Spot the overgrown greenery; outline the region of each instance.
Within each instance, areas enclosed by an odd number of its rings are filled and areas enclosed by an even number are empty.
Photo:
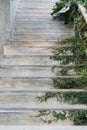
[[[71,92],[46,92],[43,96],[39,97],[37,97],[40,102],[44,102],[45,100],[45,103],[48,99],[52,98],[56,98],[58,100],[56,101],[63,102],[71,104],[87,104],[87,92],[73,92],[69,91]]]
[[[86,35],[87,31],[87,25],[84,21],[82,16],[80,15],[75,21],[75,36],[73,37],[68,38],[60,41],[59,42],[58,44],[64,46],[62,47],[54,48],[53,51],[54,55],[50,57],[50,58],[54,60],[60,61],[61,65],[66,65],[65,67],[61,67],[61,75],[69,75],[70,70],[73,70],[70,72],[74,72],[75,71],[77,76],[79,76],[79,78],[68,78],[64,79],[58,78],[53,78],[53,81],[54,87],[59,88],[87,88],[87,56],[86,52],[87,44],[87,39]]]
[[[82,46],[80,47],[84,47],[82,48],[87,49],[87,24],[85,23],[83,18],[81,14],[79,17],[75,19],[74,25],[75,29],[75,33],[76,37],[79,37],[80,38],[82,42]]]
[[[53,79],[53,84],[54,88],[65,89],[69,89],[73,88],[74,89],[78,89],[82,88],[83,89],[87,89],[87,80],[84,78],[76,78],[72,77],[74,78],[53,78],[52,81]],[[83,76],[84,76],[84,75],[83,74]]]
[[[83,7],[84,5],[87,9],[87,0],[61,0],[57,2],[56,2],[53,8],[53,10],[51,14],[52,15],[57,14],[58,16],[58,13],[64,6],[66,9],[67,10],[61,13],[59,13],[59,16],[64,16],[65,22],[65,24],[68,24],[69,22],[74,21],[74,19],[78,16],[79,12],[78,7],[78,3],[83,4]]]
[[[59,112],[55,111],[51,111],[41,110],[40,112],[39,110],[39,114],[38,117],[42,117],[46,116],[47,117],[49,115],[51,115],[51,119],[44,118],[46,119],[44,120],[45,119],[41,119],[45,122],[46,122],[50,123],[54,121],[58,121],[60,119],[64,121],[64,120],[69,119],[72,121],[73,121],[74,125],[87,125],[87,110],[70,110]]]
[[[52,77],[54,87],[60,89],[85,89],[86,91],[87,87],[87,48],[87,25],[84,20],[81,14],[79,14],[79,16],[73,21],[75,21],[74,25],[75,31],[75,36],[61,40],[60,39],[58,43],[59,47],[55,48],[53,48],[53,51],[54,55],[50,57],[51,59],[59,61],[60,65],[59,67],[61,71],[60,72],[62,76],[63,77],[53,78]],[[41,117],[48,116],[50,115],[54,117],[52,119],[48,119],[47,122],[50,123],[53,121],[58,121],[59,119],[62,120],[69,119],[74,122],[75,125],[87,125],[87,110],[69,110],[60,112],[56,111],[39,111],[39,116]],[[79,92],[73,92],[70,91],[66,92],[48,92],[44,95],[40,97],[38,97],[38,100],[42,102],[55,97],[59,102],[64,102],[70,104],[86,104],[87,106],[87,91]],[[71,72],[70,76],[69,77],[70,70]],[[45,123],[46,121],[47,117],[44,121]],[[73,72],[75,72],[74,75],[73,77]],[[54,65],[54,67],[53,70],[55,67]]]

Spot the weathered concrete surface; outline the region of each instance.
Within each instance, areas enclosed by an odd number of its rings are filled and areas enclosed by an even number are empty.
[[[85,126],[59,126],[55,125],[57,126],[34,126],[36,127],[32,126],[2,126],[1,125],[0,130],[45,130],[43,129],[48,130],[87,130],[87,127]]]
[[[17,9],[18,7],[18,3],[19,5],[20,0],[10,0],[10,28],[12,28],[15,18]]]

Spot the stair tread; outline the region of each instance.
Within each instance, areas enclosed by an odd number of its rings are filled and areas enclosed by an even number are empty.
[[[52,40],[53,41],[54,40],[58,40],[60,38],[64,37],[68,37],[72,35],[72,33],[57,33],[59,34],[55,33],[56,34],[48,34],[50,35],[44,34],[35,34],[23,35],[25,36],[19,35],[15,36],[15,35],[10,37],[14,40],[40,40],[44,41],[45,40],[49,40],[47,41]],[[44,26],[44,25],[43,24],[43,26]]]
[[[0,89],[4,90],[7,89],[29,89],[31,87],[33,90],[39,88],[37,89],[42,88],[46,88],[44,89],[49,88],[49,89],[53,88],[52,81],[50,78],[30,78],[32,79],[26,78],[19,78],[18,77],[16,78],[17,77],[13,78],[9,77],[11,78],[7,77],[7,79],[5,76],[4,78],[0,78]]]
[[[50,125],[43,126],[45,125],[39,126],[31,126],[33,125],[29,126],[30,125],[24,126],[0,126],[0,130],[39,130],[37,129],[41,130],[45,130],[43,129],[48,130],[67,130],[65,129],[70,130],[86,130],[87,128],[87,126],[62,126],[62,123],[61,126],[57,125],[53,125],[49,126]]]
[[[1,65],[23,65],[36,66],[51,66],[60,64],[56,61],[54,61],[50,59],[50,56],[41,56],[43,57],[39,56],[41,57],[37,56],[33,57],[34,56],[30,57],[27,55],[28,56],[20,55],[18,56],[14,56],[7,58],[2,58],[0,62]]]
[[[17,66],[13,65],[7,65],[3,66],[0,66],[0,77],[14,77],[12,78],[18,77],[16,78],[20,77],[19,78],[25,77],[23,78],[36,78],[34,77],[39,78],[54,78],[52,77],[59,78],[78,78],[81,76],[73,75],[69,74],[71,75],[62,76],[60,73],[61,68],[55,68],[53,71],[52,67],[46,66],[19,66],[15,65]]]
[[[57,109],[58,107],[58,110],[61,106],[61,104],[64,110],[64,106],[66,106],[65,109],[69,107],[70,104],[70,108],[73,109],[74,109],[75,106],[76,110],[78,105],[78,109],[80,106],[80,110],[82,105],[82,109],[86,109],[85,108],[87,109],[87,106],[85,102],[83,105],[79,103],[75,104],[77,103],[72,104],[65,102],[61,101],[60,103],[60,100],[56,100],[58,99],[54,97],[54,98],[52,97],[46,101],[40,102],[38,99],[38,97],[41,97],[45,95],[45,92],[14,92],[16,93],[8,92],[9,93],[4,92],[2,93],[0,93],[0,105],[1,103],[0,107],[1,105],[0,109],[3,105],[4,108],[5,105],[8,106],[6,105],[10,106],[10,104],[13,109],[13,107],[15,108],[17,104],[17,106],[21,106],[21,104],[27,108],[26,106],[28,105],[28,106],[31,110],[31,107],[29,107],[29,105],[32,106],[32,109],[35,109],[35,108],[39,109],[39,107],[43,108],[41,109],[46,108],[47,110],[46,105],[48,106],[48,109],[52,109],[50,108],[54,109],[52,108]],[[78,92],[77,93],[78,95]],[[8,110],[8,107],[7,108]],[[34,106],[34,108],[33,107]]]
[[[24,46],[4,46],[3,51],[4,55],[51,55],[54,54],[50,51],[52,50],[46,47],[30,47],[26,46],[28,47]]]
[[[55,72],[52,72],[52,68],[50,67],[37,67],[39,66],[35,67],[31,67],[27,66],[29,67],[24,67],[10,66],[2,66],[4,67],[0,67],[0,77],[31,77],[29,78],[36,77],[55,77],[56,76]]]

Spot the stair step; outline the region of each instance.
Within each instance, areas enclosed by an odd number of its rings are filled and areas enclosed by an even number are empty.
[[[67,78],[72,77],[70,78],[76,77],[74,78],[79,78],[79,76],[73,75],[69,74],[71,75],[61,76],[60,70],[61,72],[61,68],[59,67],[56,68],[55,66],[55,70],[54,68],[53,70],[51,66],[21,66],[13,65],[12,66],[10,65],[11,66],[7,65],[4,66],[0,66],[0,77],[14,77],[12,78],[17,77],[18,79],[18,77],[22,78],[20,77],[29,78],[36,78],[34,77],[39,78],[43,78],[41,77],[46,78],[54,78],[52,77],[59,78]]]
[[[7,42],[6,47],[14,46],[12,47],[17,46],[21,46],[34,47],[54,47],[58,45],[58,42],[46,42],[48,41],[44,42],[37,41],[39,42],[35,41],[34,42],[30,41],[18,41],[20,42],[15,41],[9,42],[11,41]],[[5,46],[5,45],[4,44],[4,46]]]
[[[58,42],[58,39],[54,40],[54,39],[45,40],[47,39],[22,39],[24,40],[16,39],[10,39],[12,38],[8,39],[8,42],[12,43],[11,42],[15,43],[16,41],[16,43],[21,42]],[[62,38],[63,38],[63,37],[62,36]]]
[[[32,34],[36,33],[36,34],[41,33],[45,34],[43,33],[53,33],[51,34],[56,33],[58,33],[56,34],[61,33],[62,33],[62,30],[61,29],[57,30],[59,29],[44,29],[46,30],[41,29],[41,28],[37,30],[38,29],[34,29],[34,30],[31,28],[28,30],[20,28],[16,30],[15,28],[11,34],[12,35],[17,34],[15,35],[20,35],[24,34],[25,35],[29,35],[31,33]],[[72,33],[72,30],[68,30],[69,29],[63,31],[63,33],[66,33],[68,31],[68,33]],[[20,23],[22,23],[21,21]],[[26,25],[26,22],[25,23]]]
[[[61,126],[57,125],[53,125],[49,126],[50,125],[43,126],[45,125],[39,126],[28,126],[30,125],[26,126],[0,126],[0,130],[45,130],[43,129],[48,130],[67,130],[65,129],[70,130],[87,130],[87,126],[63,126],[62,127],[63,123],[61,123]],[[64,124],[65,124],[65,123],[64,122]]]
[[[49,56],[53,54],[51,51],[51,49],[46,47],[35,47],[21,46],[4,46],[3,50],[3,54],[6,55],[32,55],[33,56],[34,55],[39,56],[37,55],[41,55],[44,56],[42,55],[46,56],[45,55]]]
[[[57,99],[56,97],[52,97],[47,100],[48,101],[44,101],[42,102],[38,101],[38,97],[41,97],[45,95],[45,92],[32,92],[34,91],[30,92],[32,91],[28,92],[30,91],[26,92],[25,91],[23,92],[8,92],[4,91],[6,92],[3,91],[3,93],[0,93],[0,104],[2,105],[6,105],[10,106],[8,105],[13,104],[13,106],[17,105],[21,105],[21,104],[25,105],[29,105],[31,106],[33,105],[37,107],[37,106],[41,106],[39,107],[43,106],[44,107],[45,105],[49,106],[53,106],[51,107],[55,106],[60,107],[62,105],[69,105],[74,106],[72,105],[70,103],[61,101],[61,102],[57,100]],[[78,103],[79,104],[74,103],[74,105],[76,107],[75,105],[79,105],[79,106],[82,104]],[[82,103],[84,104],[83,106],[84,108],[87,104],[86,103]],[[78,92],[74,92],[74,93],[78,95]],[[85,99],[87,97],[85,96],[84,96]],[[62,92],[59,94],[63,93],[65,92]],[[83,98],[82,99],[81,101],[83,101]],[[84,94],[84,92],[81,93]],[[76,100],[76,97],[75,98]],[[55,107],[54,108],[55,110]]]
[[[45,3],[37,2],[33,3],[35,2],[31,2],[28,4],[24,3],[26,4],[23,3],[23,4],[20,3],[18,8],[23,8],[21,7],[25,8],[26,6],[26,8],[31,7],[36,7],[40,6],[41,7],[45,7],[52,8],[55,3],[56,2],[52,3]]]
[[[28,79],[30,78],[24,78],[23,77],[21,78],[16,77],[14,78],[9,77],[11,78],[7,77],[9,78],[0,78],[0,90],[6,90],[10,89],[15,90],[16,89],[21,90],[25,91],[24,90],[32,88],[32,90],[38,90],[39,92],[40,89],[44,89],[42,90],[47,89],[53,89],[53,87],[52,80],[49,78],[34,78]]]
[[[11,92],[15,93],[16,92],[21,92],[19,93],[24,92],[48,92],[46,91],[53,92],[70,92],[68,91],[77,92],[83,92],[87,90],[83,89],[56,89],[53,87],[53,83],[51,79],[47,78],[39,78],[41,79],[37,78],[39,79],[35,78],[31,79],[27,78],[28,79],[24,78],[13,78],[9,77],[11,78],[0,78],[0,93],[4,93]]]
[[[13,30],[14,33],[24,34],[28,34],[27,35],[31,33],[31,34],[34,33],[32,34],[37,33],[35,34],[40,33],[46,34],[44,33],[48,34],[46,33],[58,33],[56,34],[62,33],[60,34],[68,33],[73,34],[73,30],[61,27],[57,27],[53,28],[55,27],[51,28],[45,28],[45,29],[42,27],[38,28],[30,27],[23,28],[19,27],[15,27]],[[63,32],[61,31],[63,28],[64,31]],[[20,23],[21,23],[21,22],[20,21]],[[25,23],[26,25],[26,22]]]
[[[21,10],[21,13],[17,13],[16,16],[17,18],[21,16],[21,17],[24,16],[25,16],[25,17],[34,15],[35,16],[41,16],[41,15],[45,16],[46,14],[46,16],[49,15],[50,15],[50,11],[45,11],[44,13],[44,11],[40,13],[41,12],[33,12],[23,13]]]
[[[17,12],[18,16],[20,14],[25,14],[25,15],[29,13],[33,13],[31,14],[36,13],[50,13],[51,12],[50,8],[49,10],[46,10],[45,8],[41,10],[39,9],[36,10],[36,9],[31,10],[33,9],[26,10],[22,10],[18,9]]]
[[[42,56],[38,57],[40,56],[34,56],[36,57],[30,56],[32,57],[22,55],[16,56],[11,55],[9,58],[2,58],[0,62],[0,65],[21,65],[36,66],[52,66],[60,64],[56,61],[51,60],[49,56],[44,56],[40,57]]]
[[[39,40],[45,41],[43,40],[47,41],[48,40],[49,41],[50,40],[54,41],[52,40],[58,40],[60,37],[60,39],[66,37],[68,37],[72,35],[72,33],[67,33],[69,32],[65,33],[61,33],[55,34],[57,33],[51,34],[39,34],[41,33],[35,34],[37,33],[26,35],[13,35],[10,37],[14,40],[32,40],[41,41]]]
[[[45,66],[39,67],[40,66],[35,67],[31,67],[27,66],[28,67],[24,67],[20,66],[22,67],[18,66],[1,66],[0,69],[0,77],[27,77],[31,78],[36,77],[51,77],[49,78],[54,77],[56,76],[55,71],[53,71],[51,67],[43,67]]]
[[[8,112],[4,112],[4,109],[2,114],[1,112],[0,115],[0,125],[5,125],[4,126],[0,126],[0,127],[1,130],[4,130],[2,129],[1,128],[4,127],[5,127],[6,124],[6,130],[10,130],[9,128],[9,127],[13,128],[11,130],[16,130],[15,127],[16,127],[15,125],[17,125],[17,129],[18,128],[17,130],[20,130],[21,130],[20,128],[20,127],[24,128],[22,130],[29,130],[33,130],[33,126],[34,128],[34,130],[38,130],[42,130],[42,128],[46,128],[44,129],[49,128],[46,130],[54,130],[56,129],[52,129],[52,128],[56,128],[51,126],[53,125],[52,124],[54,125],[52,126],[56,126],[57,125],[66,126],[64,125],[68,126],[73,125],[73,122],[68,119],[64,121],[58,120],[60,121],[54,122],[53,123],[51,124],[46,123],[42,120],[40,119],[42,118],[37,117],[39,118],[35,117],[38,116],[39,112],[37,111],[33,111],[31,110],[27,112],[26,111],[24,112],[18,111],[20,112],[13,111],[15,112],[9,112],[9,109]],[[56,130],[59,130],[58,128],[58,126]],[[25,125],[27,125],[26,127],[25,129]],[[50,127],[47,125],[52,125],[50,126]],[[46,119],[46,118],[47,117],[43,118]],[[40,128],[40,129],[37,128],[41,127]],[[13,124],[14,126],[12,127]],[[78,130],[80,129],[75,129]],[[83,130],[85,130],[84,128]],[[52,120],[52,117],[51,118]],[[81,126],[80,127],[81,129]]]

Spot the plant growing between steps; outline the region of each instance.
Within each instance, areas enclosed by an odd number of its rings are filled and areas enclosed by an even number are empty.
[[[69,71],[73,69],[76,73],[77,76],[81,76],[76,79],[77,78],[71,78],[61,79],[57,78],[59,79],[55,78],[55,79],[53,78],[54,87],[63,88],[76,88],[77,85],[79,89],[80,88],[87,88],[87,59],[86,52],[85,47],[86,49],[86,43],[84,39],[82,37],[81,41],[80,38],[76,40],[76,36],[75,38],[75,40],[73,36],[73,38],[69,38],[64,40],[63,43],[61,40],[60,45],[61,43],[63,44],[65,43],[66,45],[66,40],[71,46],[72,47],[68,47],[64,48],[64,47],[54,49],[54,56],[50,57],[54,60],[61,60],[61,63],[63,65],[68,65],[64,67],[62,67],[61,72],[62,75],[67,75]],[[70,54],[68,58],[68,56],[67,52],[72,53],[73,53],[73,58],[70,58]],[[61,59],[60,58],[61,55]],[[71,85],[72,84],[74,85]],[[75,84],[75,87],[74,86]]]
[[[49,123],[60,120],[60,119],[64,121],[64,120],[69,119],[72,121],[73,121],[74,125],[87,125],[87,110],[73,110],[61,111],[63,112],[59,111],[61,112],[53,111],[51,111],[47,110],[49,111],[43,110],[41,111],[39,111],[39,113],[38,117],[39,117],[45,122]],[[51,115],[52,118],[51,119],[47,119],[47,118],[44,120],[43,116],[44,117],[48,117],[46,116]]]
[[[46,92],[43,96],[39,97],[37,97],[38,101],[42,102],[46,101],[45,102],[49,101],[50,98],[55,98],[58,100],[56,101],[63,102],[71,104],[86,104],[87,106],[87,92],[73,92],[69,91],[71,92]]]
[[[63,89],[73,89],[71,88],[76,89],[81,89],[79,88],[87,89],[87,83],[86,85],[87,82],[83,81],[85,82],[83,82],[82,78],[52,78],[53,82],[53,84],[54,88]]]
[[[54,87],[60,89],[80,89],[87,89],[87,56],[86,52],[87,48],[87,25],[84,20],[81,14],[79,14],[78,18],[75,19],[75,25],[74,23],[75,31],[75,36],[61,40],[59,40],[58,45],[61,46],[57,48],[53,48],[53,51],[54,55],[50,57],[51,59],[59,61],[60,65],[62,78],[60,77],[56,78],[52,78]],[[87,125],[87,110],[69,110],[61,112],[55,111],[38,111],[41,113],[37,116],[42,117],[51,115],[53,117],[51,121],[51,119],[45,120],[43,121],[50,123],[53,121],[69,119],[72,120],[75,125]],[[38,100],[42,102],[45,101],[46,101],[51,98],[55,98],[60,102],[64,102],[70,104],[86,104],[87,106],[87,91],[83,92],[73,92],[69,91],[71,92],[61,92],[63,93],[57,92],[50,92],[44,93],[46,94],[38,98]],[[75,71],[77,75],[69,77],[66,77],[71,70]],[[53,70],[55,67],[54,65]]]

